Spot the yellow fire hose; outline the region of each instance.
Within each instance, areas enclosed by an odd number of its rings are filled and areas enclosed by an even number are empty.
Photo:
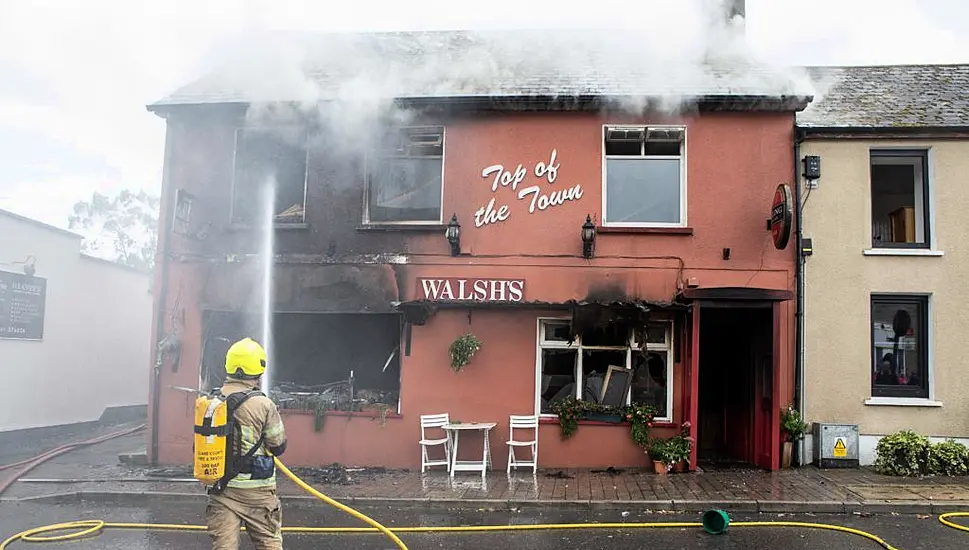
[[[694,522],[606,523],[569,524],[507,525],[440,527],[396,527],[393,532],[371,518],[322,494],[301,480],[276,458],[275,462],[278,468],[295,483],[317,498],[372,526],[368,528],[332,527],[283,527],[282,532],[297,534],[382,534],[391,540],[402,550],[407,550],[407,546],[394,533],[467,533],[557,530],[676,528],[701,528],[703,524]],[[32,528],[13,535],[0,543],[0,550],[4,550],[14,542],[55,542],[79,539],[99,534],[106,529],[204,532],[208,527],[200,525],[107,522],[102,520],[81,520]],[[831,524],[784,521],[754,521],[750,522],[730,522],[731,527],[788,527],[827,530],[857,535],[876,543],[887,550],[900,550],[874,534],[862,530]],[[953,512],[940,515],[938,519],[943,525],[968,533],[969,528],[952,522],[948,518],[969,517],[969,512]],[[47,533],[74,530],[69,533],[57,535]]]

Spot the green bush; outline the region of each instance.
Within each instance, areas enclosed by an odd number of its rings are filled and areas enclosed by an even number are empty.
[[[877,457],[875,464],[876,471],[883,474],[901,476],[917,476],[929,473],[929,464],[930,444],[927,438],[908,430],[904,430],[881,438],[876,448]]]
[[[929,469],[931,473],[936,475],[957,476],[966,475],[969,471],[969,449],[965,446],[949,438],[948,440],[932,445],[929,452]]]

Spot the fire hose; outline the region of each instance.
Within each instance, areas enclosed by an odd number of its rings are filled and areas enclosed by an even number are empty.
[[[278,458],[273,458],[278,469],[301,488],[322,501],[366,523],[372,527],[283,527],[281,532],[296,534],[381,534],[391,540],[401,550],[408,548],[395,533],[466,533],[602,529],[625,530],[671,528],[704,528],[705,524],[697,522],[594,523],[574,524],[494,525],[443,527],[400,527],[390,530],[368,516],[334,500],[310,486],[288,469]],[[0,543],[0,550],[4,550],[17,541],[38,543],[75,540],[98,535],[106,529],[205,532],[208,526],[152,523],[123,523],[100,520],[79,520],[32,528],[13,535]],[[740,528],[771,527],[802,528],[832,531],[860,536],[873,542],[888,550],[900,550],[876,535],[862,530],[832,524],[788,521],[729,522],[730,527]],[[118,432],[80,443],[62,446],[34,458],[0,467],[1,471],[21,466],[20,470],[0,484],[0,494],[26,472],[51,458],[75,449],[133,433],[144,428],[143,425],[133,429]],[[952,522],[950,518],[969,517],[969,512],[951,512],[940,515],[937,520],[945,526],[969,533],[969,527]],[[51,534],[70,530],[64,534]]]

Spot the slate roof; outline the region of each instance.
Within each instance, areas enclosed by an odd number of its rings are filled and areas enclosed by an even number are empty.
[[[288,35],[285,40],[252,47],[236,56],[237,60],[169,95],[148,108],[209,103],[248,103],[264,101],[301,101],[314,102],[338,99],[499,97],[504,98],[541,97],[622,96],[678,99],[704,97],[801,97],[813,94],[804,70],[761,66],[716,52],[686,52],[668,46],[665,55],[651,55],[649,49],[660,46],[631,31],[576,30],[572,31],[453,31]]]
[[[809,67],[808,72],[818,84],[819,90],[814,102],[796,116],[798,125],[804,127],[845,128],[912,128],[969,127],[969,64],[952,65],[911,65],[832,67]]]

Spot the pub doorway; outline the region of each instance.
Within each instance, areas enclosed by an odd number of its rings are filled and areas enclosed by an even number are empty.
[[[773,307],[770,303],[760,304],[721,302],[703,304],[700,320],[698,391],[697,461],[700,468],[710,470],[757,466],[770,470],[772,453],[770,428],[774,409]]]

